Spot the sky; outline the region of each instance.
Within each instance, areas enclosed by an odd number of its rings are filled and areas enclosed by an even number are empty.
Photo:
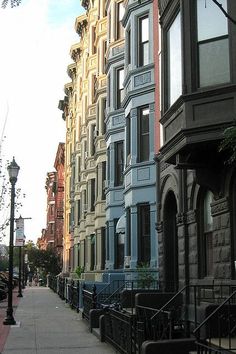
[[[22,4],[15,8],[0,9],[0,135],[1,143],[0,156],[3,166],[3,174],[7,161],[12,161],[13,155],[20,168],[16,188],[20,188],[23,206],[16,212],[15,217],[31,218],[25,221],[25,232],[26,240],[32,240],[36,242],[41,235],[41,230],[46,227],[46,195],[45,184],[47,172],[54,171],[54,162],[59,142],[65,142],[65,134],[66,130],[65,123],[62,118],[62,113],[58,108],[58,101],[64,98],[64,84],[71,81],[66,72],[68,66],[72,61],[69,55],[71,45],[79,42],[79,37],[74,30],[75,18],[86,11],[80,6],[80,0],[22,0]],[[7,232],[1,242],[8,244],[9,236]],[[1,213],[7,213],[2,209],[0,213],[0,225],[2,220]]]

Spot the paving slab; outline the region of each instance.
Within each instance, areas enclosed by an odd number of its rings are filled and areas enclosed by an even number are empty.
[[[100,342],[98,338],[91,333],[88,328],[88,324],[82,318],[81,314],[72,309],[50,289],[45,287],[27,287],[24,291],[23,296],[20,300],[15,313],[16,326],[11,326],[2,354],[95,354],[113,354],[118,352],[113,347],[106,343]]]

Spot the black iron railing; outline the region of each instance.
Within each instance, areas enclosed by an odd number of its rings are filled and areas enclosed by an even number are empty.
[[[127,353],[131,354],[137,352],[137,347],[136,326],[136,322],[135,315],[129,315],[126,313],[121,312],[113,309],[109,309],[109,311],[105,311],[104,318],[105,316],[105,330],[104,337],[105,341],[110,343],[113,346],[121,353]]]
[[[68,301],[71,307],[77,310],[78,313],[79,311],[79,293],[80,289],[79,285],[79,281],[71,281],[70,285],[69,283],[68,286]]]
[[[60,298],[64,300],[65,298],[65,278],[63,277],[58,277],[58,294]]]
[[[49,288],[50,288],[55,292],[57,292],[57,277],[53,275],[49,275],[48,278],[48,284]]]
[[[197,353],[202,353],[206,354],[211,353],[216,353],[221,354],[233,351],[236,351],[236,290],[231,295],[216,308],[212,307],[211,312],[208,316],[193,332],[196,337]]]
[[[91,309],[95,309],[97,308],[96,301],[96,287],[94,284],[92,291],[85,289],[85,285],[82,290],[83,300],[83,306],[82,317],[88,320],[89,318],[89,313]]]

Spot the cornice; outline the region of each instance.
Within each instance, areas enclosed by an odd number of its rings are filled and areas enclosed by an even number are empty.
[[[159,13],[160,15],[161,16],[167,7],[172,1],[173,0],[158,0]]]
[[[83,37],[83,32],[87,30],[88,21],[87,16],[85,13],[84,15],[82,15],[76,18],[75,24],[75,28],[76,34],[77,32],[80,37]]]
[[[80,60],[82,50],[81,47],[81,43],[77,43],[73,45],[72,45],[70,49],[70,55],[73,61],[74,59],[75,63],[79,58]]]
[[[70,78],[73,79],[74,74],[76,74],[76,63],[72,63],[68,65],[67,69],[67,73]]]
[[[73,87],[72,82],[65,84],[64,87],[64,91],[67,96],[69,96],[72,91]]]

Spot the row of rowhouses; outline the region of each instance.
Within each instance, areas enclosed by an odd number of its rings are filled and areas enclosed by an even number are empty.
[[[123,1],[82,1],[86,13],[76,19],[75,29],[80,38],[79,42],[71,47],[72,64],[67,67],[71,82],[65,85],[66,96],[60,103],[66,123],[66,143],[63,271],[74,271],[78,265],[85,268],[84,277],[93,280],[101,280],[104,271],[132,279],[135,275],[137,266],[143,265],[177,288],[192,279],[213,278],[225,279],[235,277],[234,256],[233,210],[235,189],[233,167],[225,163],[227,157],[219,151],[219,143],[226,128],[234,124],[235,114],[235,50],[233,44],[235,33],[235,24],[231,21],[235,13],[234,1],[224,0],[221,8],[213,0],[180,1]],[[208,30],[204,24],[209,15],[211,19]]]
[[[63,271],[72,276],[78,266],[85,271],[81,276],[83,282],[108,283],[115,279],[134,280],[139,276],[140,267],[145,270],[151,278],[159,281],[159,290],[181,296],[183,306],[180,312],[184,318],[184,332],[193,331],[208,314],[205,306],[211,303],[218,314],[217,305],[224,299],[229,304],[234,289],[236,250],[236,195],[235,162],[228,163],[229,151],[219,151],[225,129],[234,126],[236,114],[236,2],[232,0],[157,0],[94,1],[84,0],[82,4],[87,12],[76,19],[75,28],[80,38],[79,42],[71,47],[72,64],[67,67],[71,82],[65,85],[65,98],[60,103],[66,125],[63,255]]]
[[[82,2],[87,12],[76,19],[75,28],[80,37],[79,43],[71,46],[71,56],[75,63],[68,65],[68,73],[72,80],[65,88],[66,95],[64,101],[60,102],[67,128],[65,178],[64,241],[64,272],[74,271],[77,266],[84,267],[84,278],[91,280],[102,280],[104,270],[112,276],[129,279],[135,278],[137,267],[141,265],[153,272],[155,278],[157,271],[157,237],[155,228],[156,216],[156,169],[154,160],[155,152],[155,140],[160,139],[155,134],[155,84],[153,40],[153,2],[133,3],[131,8],[128,3],[118,2]]]

